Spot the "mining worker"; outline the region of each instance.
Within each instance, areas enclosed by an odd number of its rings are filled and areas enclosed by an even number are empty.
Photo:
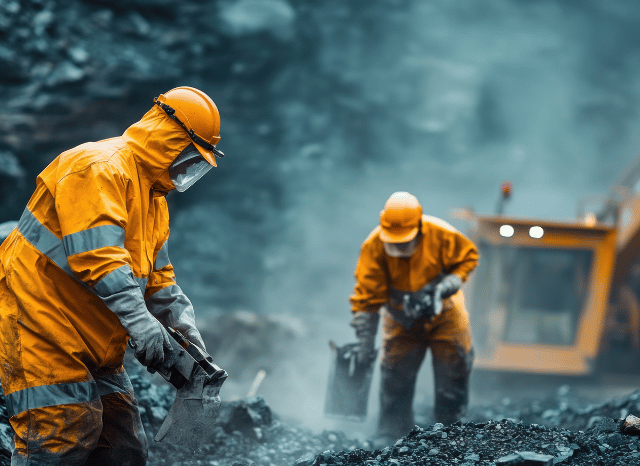
[[[172,190],[185,191],[216,164],[216,157],[224,156],[218,149],[220,119],[217,107],[207,94],[192,87],[179,87],[160,95],[142,119],[129,127],[121,137],[86,143],[62,153],[37,177],[36,188],[19,221],[0,248],[0,379],[16,440],[11,465],[146,465],[148,447],[132,386],[122,364],[129,338],[139,360],[150,367],[172,356],[170,337],[163,326],[170,326],[204,349],[190,301],[177,284],[168,254],[169,221],[166,194]]]
[[[454,422],[464,413],[468,400],[468,385],[473,356],[470,327],[461,286],[478,263],[478,251],[472,242],[443,220],[423,214],[421,206],[415,196],[405,192],[396,192],[388,199],[380,216],[380,225],[375,228],[363,243],[355,272],[356,284],[351,299],[353,318],[351,325],[355,328],[358,341],[358,359],[363,360],[373,351],[380,311],[382,311],[382,339],[380,405],[377,442],[383,445],[407,434],[414,425],[412,407],[417,374],[427,349],[431,348],[435,383],[435,420],[446,424]]]

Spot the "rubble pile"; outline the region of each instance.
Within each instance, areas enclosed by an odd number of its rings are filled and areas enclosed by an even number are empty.
[[[335,451],[371,448],[370,442],[351,439],[341,432],[325,431],[319,434],[315,433],[308,429],[288,425],[278,419],[260,396],[236,401],[222,402],[219,418],[216,424],[212,426],[213,433],[209,435],[214,440],[195,453],[185,448],[154,442],[153,437],[160,427],[173,401],[174,391],[168,384],[158,385],[151,383],[146,375],[132,368],[128,368],[139,405],[142,419],[150,446],[149,457],[149,465],[176,465],[207,464],[217,466],[232,466],[237,463],[264,466],[293,464],[299,457],[313,458],[320,452],[330,449]]]
[[[156,444],[150,449],[149,464],[158,465],[177,465],[208,464],[216,466],[251,465],[270,466],[293,465],[298,458],[313,459],[320,452],[328,450],[339,451],[361,449],[370,447],[370,443],[349,439],[344,433],[327,431],[320,434],[313,434],[310,430],[287,425],[276,419],[270,419],[269,409],[260,397],[242,401],[223,403],[221,416],[217,425],[213,427],[214,433],[214,441],[204,446],[200,451],[195,453],[168,445]],[[177,462],[177,458],[186,459]]]
[[[571,389],[569,385],[562,385],[553,393],[537,398],[525,398],[514,400],[508,397],[497,398],[481,405],[471,406],[467,417],[468,421],[481,422],[487,419],[503,419],[522,420],[528,424],[540,424],[552,427],[561,427],[574,431],[585,430],[605,418],[624,419],[627,415],[640,413],[640,389],[626,396],[613,398],[601,404],[595,404],[571,394]],[[419,421],[429,416],[417,417]]]
[[[209,464],[219,466],[269,466],[273,465],[310,466],[333,465],[352,466],[365,464],[375,466],[431,465],[448,464],[469,466],[494,465],[544,465],[548,464],[577,465],[587,464],[624,465],[640,463],[640,438],[636,432],[638,422],[625,430],[622,419],[629,413],[640,413],[640,391],[618,399],[580,409],[573,406],[580,403],[570,397],[570,390],[563,386],[551,397],[510,404],[500,403],[492,408],[498,419],[459,423],[449,426],[438,424],[416,427],[407,436],[384,448],[373,450],[371,442],[350,439],[343,433],[326,431],[320,434],[281,422],[260,397],[223,403],[215,430],[214,441],[195,454],[162,444],[151,444],[150,464],[168,465]],[[149,434],[156,431],[170,405],[170,391],[169,387],[145,388],[144,377],[131,376],[146,414],[155,412],[157,417],[146,415],[145,426]],[[591,423],[583,430],[550,426],[545,420],[556,425],[562,424],[582,426]],[[518,413],[540,422],[524,421],[516,418],[506,419]],[[475,408],[471,412],[480,419],[482,410]],[[166,404],[160,408],[156,407],[160,402]]]
[[[456,465],[467,466],[512,465],[516,466],[561,464],[566,465],[582,465],[593,464],[618,466],[640,463],[640,437],[621,434],[621,421],[604,419],[586,431],[575,432],[563,429],[507,420],[478,423],[456,423],[450,426],[436,424],[426,429],[417,426],[405,437],[385,448],[372,451],[360,450],[341,452],[326,451],[312,460],[295,462],[295,466],[350,465],[393,466],[426,465]]]
[[[287,424],[278,418],[260,396],[236,401],[223,401],[218,422],[212,425],[211,441],[195,453],[183,447],[154,442],[153,438],[173,401],[174,391],[168,384],[155,385],[141,369],[128,369],[150,444],[149,464],[178,466],[195,465],[230,466],[361,466],[457,465],[464,466],[582,465],[593,464],[616,466],[640,464],[640,420],[632,415],[640,413],[640,392],[581,410],[570,408],[553,418],[554,422],[590,422],[591,426],[580,431],[511,419],[495,419],[478,422],[459,422],[449,426],[438,424],[417,426],[406,436],[383,448],[373,449],[371,442],[352,439],[346,433],[331,431],[313,432],[309,429]],[[0,466],[10,465],[11,435],[4,399],[0,396]],[[625,420],[619,419],[629,410]]]
[[[557,422],[567,428],[576,430],[585,428],[595,424],[606,418],[622,419],[627,417],[631,413],[640,414],[640,389],[627,396],[615,398],[600,405],[592,405],[582,409],[577,409],[570,407],[554,416],[557,420]]]
[[[156,386],[148,381],[143,373],[130,375],[140,403],[143,420],[150,439],[150,464],[173,465],[208,464],[218,466],[322,466],[352,466],[364,464],[374,466],[433,465],[448,464],[465,466],[545,464],[579,465],[588,464],[619,465],[640,464],[640,438],[636,432],[638,423],[628,426],[625,434],[622,418],[640,413],[640,391],[601,404],[579,409],[575,407],[579,402],[571,397],[567,386],[560,387],[554,397],[516,402],[510,405],[501,403],[493,407],[496,419],[485,419],[445,426],[440,424],[417,426],[405,437],[382,449],[373,449],[371,442],[350,439],[345,433],[326,431],[319,433],[284,423],[269,408],[261,397],[223,403],[213,437],[214,441],[195,454],[175,447],[153,442],[152,436],[158,429],[172,402],[172,389],[166,385]],[[575,429],[551,426],[545,420],[551,423],[582,426]],[[471,410],[474,418],[481,419],[483,411],[476,407]],[[528,420],[515,419],[516,414],[523,414]],[[589,422],[590,427],[579,430]]]

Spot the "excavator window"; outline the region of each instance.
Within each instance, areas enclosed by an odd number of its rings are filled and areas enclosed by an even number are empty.
[[[478,330],[473,329],[479,345],[492,346],[499,342],[523,344],[573,345],[581,311],[585,303],[594,252],[589,249],[561,249],[537,247],[496,245],[481,242],[479,246],[482,259],[477,273],[473,309],[473,313],[485,321]]]

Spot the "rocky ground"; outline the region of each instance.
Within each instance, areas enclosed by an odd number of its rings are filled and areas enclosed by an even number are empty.
[[[409,434],[388,447],[375,451],[356,450],[348,452],[325,452],[310,461],[298,461],[297,465],[394,465],[402,466],[417,465],[462,465],[466,466],[483,465],[548,465],[552,464],[581,465],[593,464],[608,465],[624,465],[637,464],[640,460],[640,439],[635,436],[628,436],[620,433],[621,422],[607,417],[586,431],[575,432],[564,429],[507,420],[478,423],[456,423],[450,426],[435,425],[424,428],[416,427]]]
[[[211,434],[212,442],[203,446],[201,450],[195,453],[184,448],[154,442],[153,437],[160,427],[173,400],[173,389],[166,384],[158,385],[152,383],[146,373],[137,369],[134,362],[127,367],[141,407],[141,415],[150,444],[149,465],[201,465],[228,466],[244,464],[249,465],[271,466],[292,465],[300,458],[312,459],[319,453],[326,450],[339,451],[348,451],[371,448],[370,442],[351,439],[343,432],[329,431],[315,433],[308,429],[289,424],[280,420],[260,396],[236,401],[222,403],[219,419]]]
[[[472,407],[468,418],[452,425],[430,424],[415,427],[409,434],[384,448],[374,449],[370,441],[353,439],[346,433],[326,430],[319,433],[284,421],[273,412],[260,396],[231,402],[223,402],[217,424],[212,426],[211,441],[196,453],[177,446],[154,443],[153,438],[173,401],[173,390],[166,384],[156,384],[131,362],[129,371],[140,405],[141,414],[150,442],[149,465],[277,466],[368,465],[374,466],[447,465],[475,466],[528,465],[577,465],[598,464],[616,466],[640,464],[640,436],[622,432],[623,418],[640,411],[640,390],[599,404],[576,409],[570,405],[579,402],[571,397],[570,387],[562,386],[553,396],[546,399],[516,401],[509,404],[501,403],[491,407]],[[0,404],[0,465],[10,465],[10,430],[3,400]],[[492,419],[482,419],[488,409],[493,409]]]
[[[223,403],[212,442],[196,454],[151,441],[150,464],[157,465],[276,466],[367,465],[378,466],[440,465],[445,464],[471,466],[492,465],[544,465],[548,464],[579,465],[593,464],[616,465],[640,464],[640,437],[622,433],[623,418],[640,412],[640,390],[596,404],[591,404],[567,383],[553,391],[543,385],[537,397],[500,396],[496,394],[484,403],[474,403],[463,422],[448,426],[429,423],[428,415],[416,416],[419,426],[392,445],[376,449],[371,440],[353,439],[348,433],[326,430],[319,433],[282,419],[259,397]],[[172,401],[172,391],[168,386],[152,384],[144,372],[131,365],[132,380],[142,407],[143,419],[149,436],[156,432]]]
[[[599,381],[554,380],[542,379],[516,384],[514,380],[487,379],[484,387],[474,383],[471,407],[462,423],[446,426],[434,424],[430,416],[432,407],[416,401],[416,428],[394,444],[375,449],[371,439],[345,427],[323,427],[304,410],[301,392],[291,388],[293,372],[315,397],[323,397],[323,388],[303,380],[312,375],[300,365],[313,360],[318,365],[322,352],[304,356],[301,361],[293,358],[293,354],[302,354],[304,346],[320,346],[318,338],[300,321],[244,312],[217,316],[202,333],[207,347],[218,364],[231,374],[221,392],[223,400],[218,420],[207,434],[210,440],[197,453],[179,446],[156,443],[153,439],[173,402],[174,390],[157,376],[151,376],[128,353],[125,364],[135,390],[150,447],[149,465],[277,466],[364,465],[396,466],[449,464],[471,466],[545,464],[577,465],[592,464],[619,465],[640,464],[640,437],[621,433],[622,419],[640,413],[640,390],[624,390],[621,386],[634,387],[633,380],[618,384],[618,379],[604,377]],[[0,466],[9,465],[12,437],[3,398],[0,396]],[[267,380],[258,391],[262,396],[246,397],[248,385],[259,368],[267,370]],[[286,398],[292,407],[287,413],[280,398]],[[280,347],[276,341],[288,341],[287,348]],[[294,409],[300,414],[294,419],[291,414]],[[612,398],[610,393],[624,393]],[[319,333],[326,337],[327,329]]]

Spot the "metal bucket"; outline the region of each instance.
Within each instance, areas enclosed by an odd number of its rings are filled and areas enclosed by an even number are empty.
[[[372,352],[368,360],[361,364],[357,364],[355,348],[359,345],[355,343],[338,346],[331,340],[329,344],[333,353],[333,362],[330,370],[324,412],[327,417],[361,422],[367,419],[367,408],[374,366],[377,355],[377,351]]]

